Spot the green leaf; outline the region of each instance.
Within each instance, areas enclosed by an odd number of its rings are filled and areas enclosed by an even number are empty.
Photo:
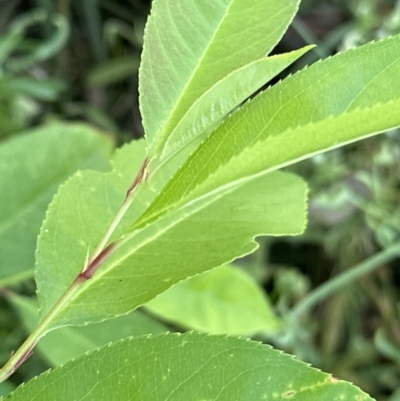
[[[81,284],[57,313],[49,327],[98,321],[128,312],[145,303],[174,284],[189,276],[194,275],[254,251],[257,245],[253,237],[263,234],[277,235],[296,234],[303,231],[305,224],[305,198],[306,186],[300,178],[289,174],[278,172],[246,183],[229,191],[199,200],[163,217],[156,222],[122,238],[114,253],[108,258],[92,278]],[[106,215],[115,213],[112,206],[108,209],[101,199],[103,190],[110,199],[114,199],[112,179],[104,188],[97,179],[95,186],[80,184],[78,179],[61,188],[50,207],[39,241],[36,274],[43,315],[53,307],[75,278],[82,270],[88,250],[88,238],[97,243],[100,233],[99,222]],[[144,207],[135,201],[130,209],[139,210]],[[124,230],[130,225],[127,220]],[[95,173],[91,173],[91,178],[95,179]],[[186,259],[190,254],[190,264]],[[125,192],[121,192],[122,200]]]
[[[160,323],[140,311],[136,311],[128,315],[122,316],[117,318],[99,323],[81,327],[65,327],[47,334],[38,344],[36,348],[47,361],[53,366],[61,365],[72,359],[76,358],[85,353],[96,349],[110,342],[119,340],[125,337],[132,336],[139,336],[147,334],[155,334],[166,332],[167,328]],[[16,309],[22,320],[25,328],[28,332],[32,332],[38,321],[38,303],[36,299],[12,294],[8,299]]]
[[[239,334],[252,335],[259,332],[267,333],[276,331],[279,326],[279,321],[274,315],[270,304],[263,292],[254,280],[243,271],[232,266],[223,266],[213,270],[188,279],[172,287],[145,305],[147,309],[158,316],[183,326],[213,334]]]
[[[172,130],[179,122],[196,100],[223,78],[246,65],[267,55],[277,43],[287,28],[297,9],[299,0],[287,0],[284,5],[274,0],[253,0],[250,5],[241,0],[201,1],[184,0],[174,1],[165,1],[155,0],[153,4],[152,13],[146,26],[139,81],[140,103],[144,126],[149,148],[153,148],[157,139],[157,150],[153,151],[154,156],[161,150]]]
[[[246,179],[252,175],[267,172],[322,152],[400,125],[400,80],[394,78],[400,69],[400,35],[366,45],[317,63],[272,87],[259,95],[236,112],[205,141],[171,180],[136,226],[150,221],[165,212],[223,185],[235,185],[235,180]]]
[[[170,134],[160,157],[161,160],[170,158],[181,151],[196,139],[202,139],[202,134],[208,132],[208,128],[212,127],[215,122],[218,122],[259,88],[309,50],[313,46],[309,46],[297,51],[271,57],[265,57],[248,64],[241,68],[234,71],[219,81],[198,98],[182,117]]]
[[[145,154],[145,141],[138,141],[117,150],[112,162],[113,170],[108,173],[103,173],[92,171],[77,172],[67,183],[60,187],[49,206],[38,240],[35,275],[38,288],[42,317],[46,314],[54,305],[76,277],[82,271],[86,259],[95,249],[120,207],[126,196],[126,192],[132,182]],[[115,232],[116,237],[122,235],[130,224],[134,221],[146,206],[137,201]]]
[[[320,153],[376,134],[400,126],[400,98],[394,101],[376,105],[366,109],[359,109],[334,117],[329,117],[321,121],[285,131],[280,135],[268,137],[247,148],[238,156],[233,158],[214,175],[209,177],[201,186],[201,191],[206,191],[222,185],[227,181],[239,180],[243,177],[250,176],[263,172],[269,172],[305,159]],[[304,138],[300,147],[298,143],[299,138]],[[196,189],[192,194],[196,193]]]
[[[32,275],[34,263],[34,254],[37,236],[49,202],[60,184],[77,170],[87,168],[106,169],[108,165],[107,157],[111,149],[111,143],[108,138],[92,128],[81,124],[51,124],[14,137],[2,143],[0,147],[0,190],[1,194],[0,223],[0,287]],[[80,147],[75,146],[79,141]]]
[[[372,399],[356,387],[347,382],[336,380],[329,375],[312,368],[288,355],[261,344],[241,339],[192,333],[180,335],[172,334],[145,338],[128,339],[105,347],[68,363],[62,367],[46,373],[20,387],[8,397],[6,401],[51,400],[64,401],[133,400],[172,401],[193,400],[206,401],[229,401],[236,400],[245,401],[285,399],[296,401],[366,401]]]

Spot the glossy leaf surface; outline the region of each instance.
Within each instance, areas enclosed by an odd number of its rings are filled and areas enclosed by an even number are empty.
[[[263,85],[292,63],[310,49],[310,46],[294,52],[263,58],[246,65],[239,69],[234,71],[219,81],[197,99],[180,120],[170,134],[161,155],[161,159],[170,158],[189,146],[192,141],[203,139],[204,133],[217,122],[220,122],[227,114],[260,88]]]

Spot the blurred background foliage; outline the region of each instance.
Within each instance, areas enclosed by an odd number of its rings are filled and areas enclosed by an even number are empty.
[[[400,136],[398,130],[313,158],[290,168],[308,181],[310,186],[309,225],[305,234],[295,238],[261,238],[259,251],[238,262],[258,280],[273,303],[276,312],[285,322],[279,335],[259,337],[339,377],[353,382],[379,400],[400,401],[400,260],[394,256],[375,262],[374,255],[400,242]],[[0,140],[50,120],[83,120],[113,134],[120,145],[143,134],[138,106],[137,79],[144,24],[150,8],[151,0],[0,0]],[[319,46],[277,79],[319,59],[367,42],[400,33],[400,0],[303,0],[297,19],[274,51],[279,53],[298,48],[309,42]],[[308,295],[340,273],[347,271],[363,261],[375,263],[378,268],[336,291],[302,312],[296,320],[285,318]],[[18,322],[18,317],[5,300],[0,298],[0,358],[2,363],[25,336]],[[35,353],[11,380],[15,383],[27,380],[47,367],[46,362]],[[34,283],[29,281],[18,285],[13,289],[23,294],[34,294]],[[0,387],[0,391],[9,392],[9,387]]]

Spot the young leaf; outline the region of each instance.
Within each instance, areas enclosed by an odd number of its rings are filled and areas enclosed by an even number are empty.
[[[128,339],[102,348],[68,363],[62,367],[43,374],[17,389],[5,400],[10,401],[55,400],[60,401],[135,400],[170,401],[195,400],[230,401],[236,400],[245,401],[283,399],[289,399],[295,401],[373,401],[370,397],[348,382],[338,380],[266,345],[241,339],[195,333],[188,333],[181,335],[173,334],[144,338]]]
[[[157,143],[153,156],[160,152],[172,130],[197,99],[224,77],[246,65],[267,55],[285,32],[297,9],[299,0],[287,0],[284,5],[274,0],[253,0],[250,4],[239,0],[224,0],[216,2],[211,0],[200,1],[184,0],[165,1],[155,0],[153,4],[152,12],[145,29],[144,47],[140,69],[139,86],[141,111],[148,144],[150,149]]]
[[[3,142],[0,147],[0,188],[1,194],[0,223],[0,287],[32,275],[33,271],[36,240],[47,206],[59,185],[78,169],[91,168],[103,170],[108,168],[108,156],[111,150],[111,141],[94,129],[82,124],[69,125],[65,124],[51,124],[39,129],[28,131]],[[75,146],[79,142],[80,146]]]
[[[147,334],[156,334],[168,331],[167,327],[139,311],[136,311],[131,314],[103,322],[86,326],[78,327],[65,327],[47,334],[39,343],[36,348],[47,361],[53,366],[61,365],[85,353],[96,349],[108,343],[130,336],[139,336]],[[9,300],[17,311],[21,318],[24,326],[28,332],[32,332],[38,323],[38,304],[36,299],[12,294],[9,298]]]
[[[259,332],[274,332],[279,326],[279,322],[273,312],[270,304],[262,291],[254,280],[243,271],[233,266],[224,266],[188,279],[172,287],[145,305],[146,309],[163,318],[183,326],[213,334],[237,334],[252,335]]]
[[[398,102],[400,98],[400,80],[392,79],[400,69],[400,35],[357,48],[317,63],[272,87],[259,95],[236,112],[210,136],[205,141],[178,172],[134,227],[150,221],[167,211],[223,185],[234,185],[233,180],[246,179],[253,174],[266,172],[327,150],[400,125],[400,116]],[[254,160],[253,153],[258,154],[258,159]],[[239,170],[247,163],[244,170]]]
[[[201,191],[206,191],[222,185],[228,181],[239,180],[247,176],[252,176],[259,173],[272,171],[310,157],[324,151],[336,148],[343,145],[400,126],[400,97],[396,100],[376,105],[366,109],[359,109],[334,117],[329,117],[320,121],[288,130],[278,135],[269,137],[247,148],[239,155],[220,168],[215,175],[211,175],[201,186]],[[301,145],[297,145],[299,138],[304,138]]]
[[[301,178],[289,174],[277,172],[243,184],[231,190],[206,197],[169,214],[158,221],[122,238],[114,251],[91,278],[77,287],[74,293],[60,303],[59,299],[83,268],[89,237],[99,238],[100,227],[97,220],[103,221],[103,214],[112,214],[113,208],[104,211],[99,207],[108,208],[102,199],[103,184],[97,179],[97,192],[93,192],[92,188],[73,185],[64,186],[51,204],[39,241],[36,273],[43,316],[56,304],[57,313],[52,315],[48,328],[53,328],[69,324],[79,324],[94,322],[126,313],[145,303],[174,284],[189,276],[194,275],[254,251],[257,246],[253,237],[263,234],[278,235],[301,233],[305,225],[305,197],[306,187]],[[112,200],[114,196],[111,186],[106,193]],[[82,199],[88,200],[88,207],[83,207]],[[71,212],[77,210],[78,214],[74,216]],[[133,206],[141,207],[136,201]],[[190,254],[190,264],[186,261]]]
[[[216,122],[220,122],[227,114],[245,100],[267,82],[311,48],[311,45],[300,50],[270,57],[265,57],[255,61],[231,73],[219,81],[198,98],[182,117],[170,134],[160,157],[161,161],[172,157],[186,148],[192,141],[201,139]]]

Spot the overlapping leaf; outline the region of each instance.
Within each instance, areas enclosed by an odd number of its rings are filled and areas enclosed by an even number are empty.
[[[61,186],[49,207],[38,241],[35,276],[38,288],[42,316],[48,312],[66,290],[78,274],[82,271],[86,259],[95,249],[121,205],[145,155],[144,141],[133,143],[118,150],[112,162],[114,169],[108,173],[101,173],[93,171],[82,171],[77,173],[65,184]],[[116,236],[122,235],[131,221],[135,220],[135,214],[139,215],[145,207],[144,201],[138,200],[115,232]]]
[[[165,1],[155,0],[153,4],[152,13],[146,26],[140,74],[140,103],[144,126],[149,147],[157,146],[152,152],[154,157],[159,154],[172,131],[194,103],[207,91],[233,72],[267,55],[280,39],[297,10],[299,0],[287,0],[284,4],[273,0],[255,0],[249,3],[241,0],[204,1],[170,0]],[[204,107],[200,119],[213,120],[214,108]],[[247,91],[239,96],[244,100],[251,92],[243,84],[241,90]],[[216,108],[222,107],[224,100],[216,100]],[[244,80],[248,74],[239,72]],[[192,131],[191,137],[200,133]],[[255,63],[250,69],[259,68]],[[271,77],[267,74],[263,83]]]
[[[26,132],[3,143],[0,147],[0,194],[1,199],[0,216],[0,286],[17,281],[32,274],[34,263],[34,254],[37,236],[49,202],[60,184],[78,169],[89,168],[104,170],[108,168],[108,156],[111,150],[111,141],[94,129],[84,125],[51,124],[42,128]]]
[[[289,174],[276,172],[215,196],[207,197],[167,215],[155,223],[122,238],[117,249],[91,279],[84,282],[53,319],[50,327],[94,322],[129,312],[186,277],[197,274],[251,252],[257,247],[253,237],[262,234],[280,235],[301,233],[305,225],[305,183],[299,178]],[[42,308],[44,314],[56,303],[82,268],[86,257],[89,237],[99,238],[100,225],[97,221],[105,222],[101,216],[103,207],[111,216],[112,208],[107,209],[102,191],[113,197],[113,185],[105,186],[97,179],[96,193],[91,194],[92,187],[77,186],[73,181],[61,189],[49,209],[40,240],[37,257],[37,278]],[[143,207],[135,201],[132,209]],[[121,188],[120,198],[124,197],[125,191]],[[88,207],[82,205],[87,198]],[[94,201],[91,196],[99,200]]]
[[[175,401],[190,400],[229,401],[235,400],[246,401],[276,399],[289,399],[295,401],[373,401],[370,397],[349,383],[335,379],[329,375],[312,368],[288,355],[261,344],[241,339],[192,333],[181,335],[162,335],[146,338],[128,339],[93,352],[52,371],[44,374],[20,387],[6,399],[7,401],[44,400],[72,401],[125,400]]]
[[[234,71],[219,81],[196,100],[179,121],[170,134],[161,154],[161,160],[169,159],[189,146],[192,141],[203,139],[204,134],[207,134],[209,128],[212,127],[247,98],[255,92],[264,84],[276,75],[311,48],[310,46],[293,52],[270,57],[265,57],[248,64],[241,68]]]
[[[245,179],[251,175],[272,170],[318,153],[400,125],[400,80],[394,79],[400,70],[400,35],[377,42],[369,44],[317,63],[265,91],[237,111],[202,144],[170,182],[136,226],[153,219],[168,210],[217,188],[224,191],[223,185],[231,185],[234,180]]]

